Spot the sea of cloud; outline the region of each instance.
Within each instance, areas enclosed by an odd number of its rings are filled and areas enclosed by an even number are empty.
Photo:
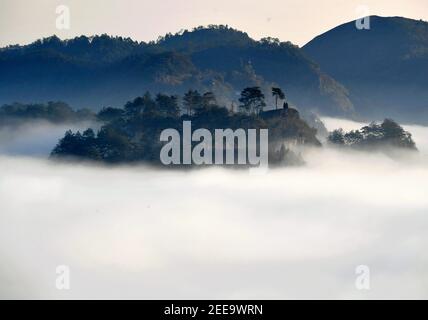
[[[52,150],[60,138],[62,138],[67,130],[78,131],[83,131],[88,128],[91,127],[95,129],[100,127],[100,125],[89,121],[85,121],[73,124],[54,124],[43,120],[37,121],[24,122],[18,125],[12,125],[0,127],[0,154],[40,157],[46,157]]]
[[[303,167],[271,170],[265,175],[251,175],[246,172],[217,169],[196,170],[188,172],[160,171],[145,167],[106,167],[83,164],[57,164],[47,160],[4,152],[0,159],[0,298],[48,298],[65,299],[84,298],[202,299],[206,298],[261,299],[331,298],[335,299],[414,298],[428,298],[428,199],[426,189],[428,178],[427,148],[428,144],[428,127],[406,126],[413,134],[421,152],[417,155],[404,155],[397,160],[380,153],[347,152],[326,148],[306,151],[304,155],[307,165]],[[60,265],[70,266],[70,290],[56,290],[56,268]],[[370,290],[358,290],[355,285],[357,276],[355,270],[360,264],[370,267]],[[346,129],[359,128],[361,124],[335,119],[324,119],[329,130],[339,127]]]

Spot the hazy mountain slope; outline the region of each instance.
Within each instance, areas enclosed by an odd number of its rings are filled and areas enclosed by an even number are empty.
[[[245,33],[222,26],[210,28],[200,28],[193,31],[175,35],[169,35],[158,43],[159,47],[170,50],[176,50],[190,54],[195,65],[202,70],[213,70],[220,73],[227,82],[232,84],[238,90],[246,86],[257,85],[268,87],[272,85],[282,86],[291,102],[303,109],[317,109],[324,113],[338,115],[353,114],[353,105],[349,99],[347,90],[330,76],[320,70],[317,64],[309,59],[300,48],[288,42],[280,42],[276,39],[266,38],[259,41],[254,41]]]
[[[358,30],[353,21],[337,27],[317,37],[304,46],[303,50],[311,57],[320,64],[321,68],[345,85],[350,90],[352,99],[358,112],[368,117],[381,117],[390,116],[404,121],[421,122],[428,122],[428,22],[396,17],[384,17],[372,16],[370,21],[371,25],[369,30]]]
[[[352,113],[352,106],[345,88],[329,76],[321,71],[317,65],[305,56],[299,48],[291,44],[268,39],[258,42],[253,40],[245,33],[223,26],[200,28],[174,35],[168,35],[156,42],[147,43],[138,43],[128,39],[103,36],[89,38],[84,36],[62,42],[56,37],[40,40],[30,45],[9,47],[0,50],[0,104],[16,101],[31,102],[54,100],[64,100],[76,107],[87,107],[98,109],[106,105],[120,105],[131,98],[147,90],[181,94],[189,88],[214,91],[223,104],[229,104],[238,99],[237,94],[246,86],[258,85],[265,89],[266,96],[270,99],[270,85],[281,85],[291,103],[304,110],[314,109],[326,114],[339,115]]]

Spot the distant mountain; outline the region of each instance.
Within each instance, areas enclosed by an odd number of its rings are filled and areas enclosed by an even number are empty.
[[[370,16],[370,30],[358,30],[354,21],[339,26],[315,38],[303,47],[304,52],[320,64],[321,68],[345,86],[349,91],[357,113],[371,119],[375,117],[379,119],[389,117],[402,121],[428,123],[428,22],[396,17],[386,17]]]
[[[96,115],[92,112],[86,109],[78,110],[73,110],[70,106],[65,103],[59,102],[52,102],[52,101],[45,104],[28,104],[28,105],[17,103],[0,106],[0,129],[4,126],[12,126],[22,124],[29,121],[40,120],[50,122],[55,124],[68,123],[75,123],[83,121],[96,121]]]
[[[238,94],[244,87],[257,85],[264,89],[267,97],[270,98],[270,86],[275,85],[281,86],[292,104],[303,110],[317,110],[325,114],[338,115],[348,115],[353,113],[353,106],[343,85],[324,72],[297,47],[291,44],[268,38],[258,41],[252,39],[245,33],[223,26],[211,26],[206,28],[201,27],[173,35],[169,34],[155,42],[141,43],[119,37],[110,37],[105,35],[93,37],[82,36],[74,39],[63,41],[56,37],[39,40],[27,46],[11,46],[0,50],[0,104],[9,103],[16,101],[25,102],[66,101],[75,107],[84,108],[100,109],[104,106],[117,106],[146,91],[156,91],[179,95],[190,88],[202,91],[213,91],[221,103],[229,106],[233,103],[238,104]]]

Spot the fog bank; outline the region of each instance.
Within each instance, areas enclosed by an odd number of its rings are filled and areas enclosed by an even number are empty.
[[[326,148],[308,151],[305,155],[306,167],[274,170],[260,176],[220,169],[195,170],[189,173],[153,170],[143,167],[128,167],[109,168],[86,165],[58,164],[39,159],[7,156],[0,157],[0,298],[63,298],[228,299],[294,299],[299,298],[320,299],[428,298],[428,233],[426,183],[428,179],[428,162],[411,159],[396,161],[383,154],[339,151]],[[366,264],[371,270],[371,291],[362,291],[355,288],[355,267]],[[57,265],[68,265],[71,272],[71,290],[59,291],[55,287]],[[426,144],[428,129],[421,126],[415,138]]]
[[[81,132],[90,127],[97,129],[100,125],[92,122],[86,121],[74,124],[55,124],[45,121],[28,121],[18,125],[0,127],[0,154],[47,157],[58,142],[60,138],[62,138],[67,130],[77,131],[81,131]]]

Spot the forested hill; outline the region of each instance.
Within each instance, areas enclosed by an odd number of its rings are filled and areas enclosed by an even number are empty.
[[[338,115],[348,115],[353,113],[353,106],[344,87],[323,71],[298,48],[290,43],[268,38],[258,41],[251,39],[246,33],[224,26],[212,26],[168,35],[155,42],[139,43],[127,38],[111,37],[104,35],[92,37],[83,36],[63,42],[55,36],[24,46],[11,46],[0,50],[0,104],[11,103],[18,100],[27,103],[50,101],[66,101],[76,107],[98,110],[105,106],[121,105],[133,97],[140,95],[147,90],[154,92],[164,92],[170,94],[183,94],[189,87],[203,92],[208,91],[214,92],[222,105],[229,106],[238,99],[237,93],[244,87],[258,86],[267,91],[273,86],[282,86],[290,102],[301,110],[318,110],[325,114]]]
[[[369,119],[391,117],[400,121],[428,124],[428,22],[398,17],[388,17],[370,16],[370,29],[364,30],[356,29],[355,20],[339,26],[317,37],[304,46],[303,50],[312,58],[319,63],[320,67],[348,88],[357,113],[362,115]]]
[[[202,95],[195,91],[189,91],[184,97],[186,112],[181,114],[177,97],[163,94],[152,96],[149,92],[128,102],[123,108],[104,108],[97,115],[99,120],[104,121],[105,125],[97,132],[89,128],[83,132],[67,132],[52,152],[52,157],[61,159],[68,158],[99,161],[107,163],[122,163],[143,162],[153,164],[160,164],[160,152],[162,145],[160,141],[160,135],[163,130],[172,128],[182,132],[183,121],[191,121],[192,129],[204,128],[209,130],[213,135],[215,129],[269,129],[269,163],[276,165],[282,165],[299,164],[303,161],[288,148],[289,144],[316,146],[321,145],[316,136],[317,131],[301,119],[298,111],[288,107],[264,112],[258,107],[263,105],[263,97],[256,98],[255,93],[259,92],[257,88],[246,88],[241,98],[241,109],[232,111],[218,105],[215,95],[209,92]],[[252,91],[252,96],[245,94]]]

